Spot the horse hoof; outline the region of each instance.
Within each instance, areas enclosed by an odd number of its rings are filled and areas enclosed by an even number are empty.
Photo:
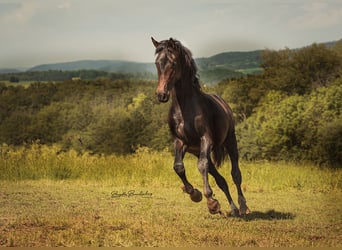
[[[240,206],[239,213],[241,215],[245,215],[250,213],[250,211],[248,207],[247,206],[245,198],[243,196],[239,196],[238,198],[239,208]]]
[[[236,208],[237,209],[232,209],[230,215],[233,217],[239,217],[240,213],[238,209]]]
[[[199,190],[195,189],[194,189],[192,193],[190,195],[191,200],[194,202],[200,202],[202,199],[202,194]]]
[[[251,213],[250,209],[246,206],[247,207],[241,208],[240,206],[239,214],[242,215],[246,215]]]
[[[213,214],[221,213],[220,206],[219,202],[217,200],[212,198],[208,198],[207,201],[207,205],[210,213]]]

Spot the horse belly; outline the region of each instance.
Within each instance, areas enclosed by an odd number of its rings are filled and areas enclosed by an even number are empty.
[[[213,119],[211,131],[212,131],[212,136],[213,141],[216,146],[222,145],[226,139],[228,132],[228,131],[230,127],[228,122],[225,116],[220,116],[218,117],[214,117]]]

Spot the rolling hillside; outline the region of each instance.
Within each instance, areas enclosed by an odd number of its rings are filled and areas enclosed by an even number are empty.
[[[124,72],[128,73],[137,72],[155,72],[155,67],[153,63],[144,63],[132,62],[117,60],[82,60],[78,61],[60,63],[50,64],[46,64],[35,66],[27,71],[38,71],[59,70],[66,71],[89,70],[96,70],[110,72]]]
[[[195,59],[198,66],[200,79],[203,82],[207,84],[213,84],[227,78],[240,77],[247,73],[256,73],[260,72],[261,55],[262,51],[252,51],[250,52],[227,52],[218,54],[211,57]],[[28,72],[46,71],[53,70],[69,71],[88,70],[95,70],[109,72],[134,73],[140,72],[148,72],[156,74],[156,71],[154,63],[144,63],[114,60],[83,60],[78,61],[50,64],[37,65],[28,70]]]
[[[195,60],[197,64],[200,78],[200,82],[212,85],[224,79],[233,78],[237,78],[247,74],[259,74],[262,70],[260,66],[262,62],[262,50],[257,50],[255,51],[247,51],[243,52],[239,51],[235,52],[225,52],[214,55],[210,57],[196,58]],[[21,80],[25,74],[31,74],[35,72],[59,71],[70,72],[82,71],[87,70],[98,71],[108,73],[132,74],[136,73],[149,74],[149,78],[156,75],[156,70],[153,62],[146,63],[117,60],[81,60],[77,61],[59,63],[38,65],[26,70],[24,69],[0,69],[0,80],[7,80],[13,76]],[[336,44],[336,42],[326,42],[325,45],[329,48]],[[36,81],[41,79],[32,79]]]
[[[144,63],[115,60],[80,60],[82,61],[65,62],[61,63],[36,65],[27,71],[37,71],[60,70],[64,71],[87,70],[98,70],[110,72],[145,72],[147,71],[155,73],[156,72],[154,63]],[[210,70],[221,69],[232,70],[230,71],[259,67],[261,60],[261,50],[257,51],[245,52],[225,52],[209,57],[195,59],[200,71],[205,71]]]
[[[206,58],[199,58],[195,60],[200,70],[204,71],[213,69],[218,68],[224,68],[232,70],[238,70],[252,68],[256,68],[260,66],[261,62],[261,58],[262,50],[256,50],[258,51],[238,52],[228,52],[220,53],[216,55]]]

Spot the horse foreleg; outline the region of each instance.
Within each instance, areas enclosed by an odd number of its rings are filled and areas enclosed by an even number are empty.
[[[185,153],[185,147],[181,141],[177,140],[175,142],[175,155],[174,166],[173,166],[175,171],[182,181],[184,185],[183,190],[185,192],[189,194],[192,201],[196,202],[200,202],[202,199],[202,195],[200,191],[196,189],[191,185],[187,179],[185,172],[185,168],[184,165],[183,160]]]
[[[198,164],[198,168],[202,176],[204,185],[204,194],[207,199],[207,205],[210,213],[214,214],[219,213],[221,213],[220,206],[219,202],[215,199],[213,197],[213,192],[209,184],[208,176],[209,170],[209,166],[212,164],[210,156],[211,149],[212,145],[210,139],[209,139],[204,136],[201,139],[201,150],[199,156]]]

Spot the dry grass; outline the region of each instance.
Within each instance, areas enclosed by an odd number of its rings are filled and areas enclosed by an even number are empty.
[[[0,210],[0,246],[7,246],[288,246],[342,246],[342,209],[341,193],[301,192],[286,192],[282,191],[266,192],[246,192],[248,203],[253,213],[243,218],[222,218],[218,215],[210,215],[207,210],[204,200],[199,204],[191,202],[187,195],[181,193],[180,188],[136,187],[132,189],[137,194],[144,192],[152,193],[152,197],[136,196],[115,198],[111,196],[113,191],[121,193],[130,191],[130,187],[118,187],[98,182],[70,181],[57,181],[39,180],[41,181],[1,182],[0,201],[1,205]],[[216,196],[227,211],[228,207],[221,193],[217,192]]]
[[[0,186],[0,246],[184,246],[268,246],[342,246],[342,171],[303,165],[288,165],[284,163],[242,163],[241,167],[244,179],[243,186],[249,207],[254,212],[242,218],[222,218],[218,215],[210,215],[207,210],[205,201],[194,203],[180,189],[181,183],[172,169],[172,157],[166,152],[159,153],[142,150],[137,155],[124,157],[114,156],[102,157],[86,155],[79,156],[71,152],[55,154],[54,149],[42,147],[16,151],[2,149],[0,164],[1,177]],[[193,158],[188,158],[186,163],[189,179],[197,188],[202,189],[202,182],[197,169]],[[236,190],[230,178],[230,168],[227,164],[219,170],[227,179],[233,196],[236,201]],[[224,210],[228,213],[228,206],[222,193],[210,178],[215,194]],[[115,197],[111,194],[120,194],[134,190],[134,194],[152,194],[152,197],[137,195]],[[64,173],[60,169],[65,171],[70,175],[54,175]]]

